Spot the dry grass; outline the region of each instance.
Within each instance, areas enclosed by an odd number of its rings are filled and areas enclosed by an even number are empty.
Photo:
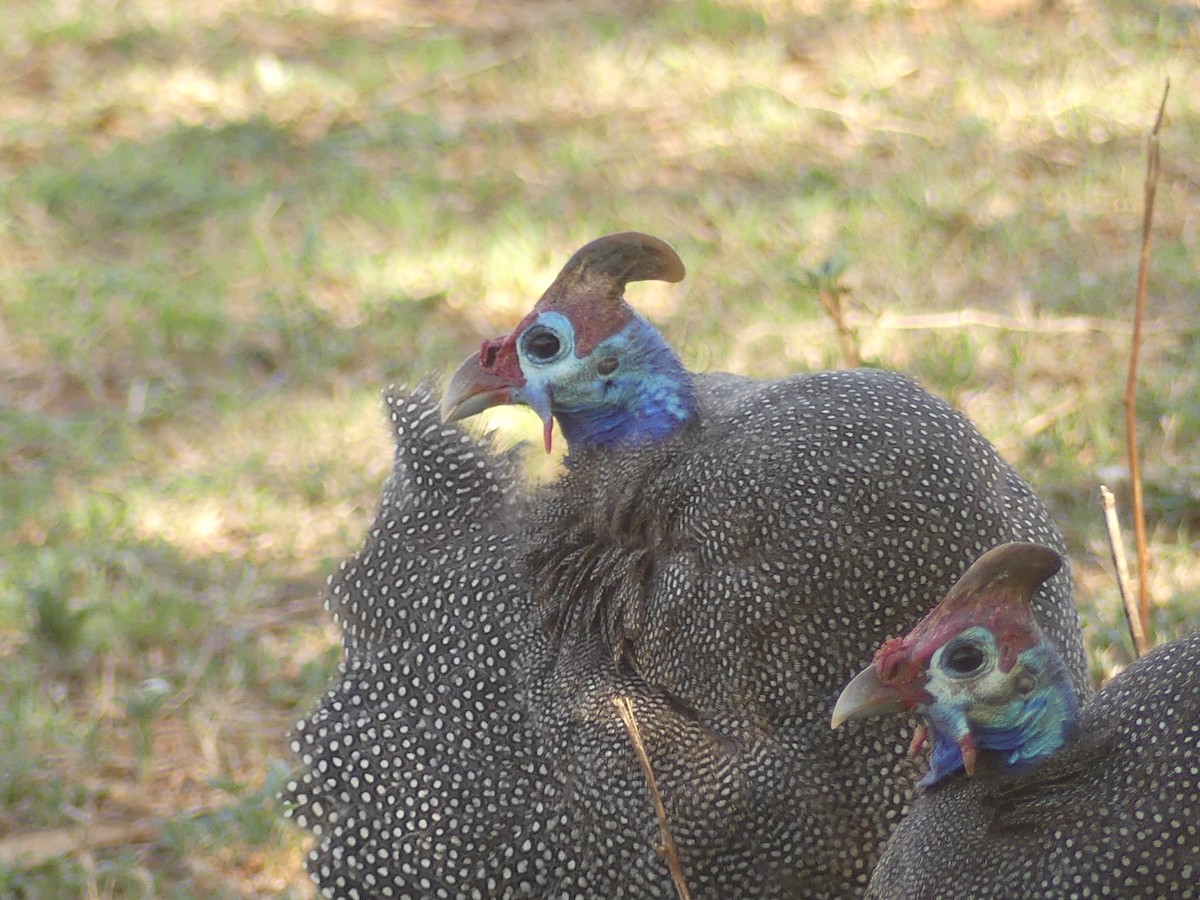
[[[357,545],[389,460],[377,393],[386,382],[448,371],[479,339],[509,327],[579,244],[606,231],[637,227],[672,240],[690,268],[682,286],[636,286],[630,298],[663,326],[691,366],[767,376],[840,363],[838,331],[821,310],[820,288],[846,290],[847,320],[866,362],[906,370],[969,413],[1050,502],[1068,534],[1097,679],[1130,658],[1095,490],[1106,479],[1122,494],[1123,432],[1120,410],[1138,253],[1145,140],[1165,77],[1174,85],[1164,130],[1138,421],[1144,456],[1156,636],[1167,638],[1200,622],[1200,399],[1196,298],[1200,293],[1200,13],[1194,3],[980,0],[964,3],[719,2],[521,3],[234,0],[23,0],[8,4],[0,50],[0,593],[0,894],[20,896],[308,896],[299,837],[277,824],[272,795],[287,769],[283,732],[315,699],[337,661],[336,639],[318,605],[322,576]],[[500,415],[507,441],[537,434],[528,416]],[[80,852],[80,827],[102,845]]]

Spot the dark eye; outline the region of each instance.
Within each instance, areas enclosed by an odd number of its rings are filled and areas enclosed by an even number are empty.
[[[522,340],[522,345],[526,354],[530,359],[543,362],[551,360],[557,356],[561,349],[560,339],[549,329],[542,326],[537,326],[527,331]]]
[[[984,663],[985,655],[982,649],[973,641],[966,640],[950,644],[943,653],[941,662],[943,667],[953,673],[960,675],[968,675],[977,671]]]

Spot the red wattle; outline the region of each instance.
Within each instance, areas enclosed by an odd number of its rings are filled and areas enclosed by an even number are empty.
[[[928,728],[924,723],[920,723],[917,727],[913,735],[908,752],[910,756],[915,756],[921,749],[928,740]]]

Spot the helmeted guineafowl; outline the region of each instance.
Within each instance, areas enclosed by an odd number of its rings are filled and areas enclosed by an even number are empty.
[[[1012,543],[996,548],[979,559],[932,612],[905,637],[889,640],[842,694],[834,711],[834,727],[848,719],[916,708],[926,721],[916,745],[927,739],[932,747],[927,789],[891,839],[872,880],[868,896],[880,898],[1190,898],[1200,893],[1200,632],[1160,647],[1133,664],[1079,708],[1061,656],[1031,614],[1030,597],[1062,562],[1056,552],[1034,544]]]
[[[451,425],[443,425],[430,392],[391,390],[386,397],[396,441],[395,463],[363,549],[332,578],[328,606],[343,629],[345,658],[339,676],[318,706],[296,729],[291,746],[303,765],[282,795],[290,817],[317,836],[306,866],[326,897],[596,897],[672,897],[675,889],[655,849],[659,836],[643,773],[612,699],[629,698],[655,755],[659,782],[685,815],[717,805],[732,812],[726,821],[712,823],[707,856],[689,858],[697,867],[739,875],[751,891],[757,876],[745,867],[758,837],[746,830],[739,787],[725,778],[727,742],[667,695],[631,673],[616,672],[597,638],[556,645],[542,627],[521,567],[522,500],[510,457],[497,457]]]
[[[670,246],[650,236],[627,232],[598,239],[575,254],[535,307],[508,336],[488,342],[455,372],[442,403],[451,420],[505,401],[529,405],[543,418],[547,444],[556,418],[569,444],[568,471],[530,503],[522,568],[553,648],[539,683],[556,686],[583,674],[612,673],[638,679],[670,701],[670,711],[704,737],[705,754],[690,760],[676,733],[647,714],[643,723],[687,877],[700,897],[853,896],[862,891],[880,849],[908,802],[917,767],[905,757],[906,737],[876,722],[834,733],[826,727],[830,705],[844,681],[880,641],[917,621],[927,608],[918,598],[937,596],[985,549],[1009,540],[1033,540],[1062,549],[1061,536],[1035,495],[965,418],[902,376],[874,370],[801,375],[773,382],[688,373],[660,334],[623,301],[625,283],[644,279],[680,280],[684,266]],[[1069,574],[1065,570],[1047,583],[1034,600],[1035,615],[1062,656],[1076,691],[1087,694],[1084,658]],[[567,746],[555,763],[570,781],[584,776],[591,762]],[[652,865],[653,819],[641,809],[645,864]],[[600,849],[602,866],[625,867],[627,862]]]
[[[331,578],[327,606],[343,631],[344,659],[339,676],[316,710],[300,723],[291,742],[304,767],[282,795],[292,819],[318,836],[307,866],[326,897],[457,896],[463,886],[479,886],[486,897],[524,882],[525,868],[506,877],[500,864],[521,822],[540,801],[544,778],[528,731],[526,705],[514,673],[516,647],[533,639],[534,619],[516,608],[526,595],[513,572],[518,538],[511,525],[518,499],[510,459],[494,457],[454,427],[443,426],[429,390],[388,391],[386,398],[396,442],[395,462],[363,549]],[[491,878],[471,879],[481,867]]]

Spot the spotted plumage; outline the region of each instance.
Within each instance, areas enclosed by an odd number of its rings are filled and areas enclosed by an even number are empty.
[[[481,450],[456,428],[443,425],[429,391],[389,391],[386,398],[397,444],[394,467],[363,549],[331,578],[328,607],[343,630],[345,657],[340,675],[315,712],[299,724],[291,743],[304,768],[284,794],[291,817],[318,837],[307,867],[329,897],[458,896],[461,885],[472,883],[487,897],[535,889],[532,858],[549,868],[568,865],[534,834],[521,865],[500,866],[496,846],[507,846],[516,827],[542,799],[539,791],[548,770],[528,735],[526,707],[515,673],[519,646],[530,639],[533,625],[516,608],[525,598],[511,566],[517,540],[506,524],[517,503],[510,463]],[[470,883],[467,876],[482,869],[486,874]]]
[[[884,645],[873,664],[847,688],[838,705],[844,719],[849,705],[861,710],[886,710],[890,697],[898,707],[917,707],[935,734],[949,721],[962,721],[965,731],[945,743],[956,751],[966,740],[978,747],[972,765],[935,773],[928,790],[894,834],[871,881],[868,897],[895,900],[914,898],[1191,898],[1200,893],[1200,632],[1159,648],[1126,669],[1076,712],[1056,652],[1026,615],[1026,591],[1007,592],[978,579],[965,592],[981,602],[951,614],[937,627],[924,621],[913,634]],[[992,551],[988,557],[1007,554],[1009,572],[1017,572],[1046,549],[1008,546]],[[975,657],[962,653],[948,673],[947,653],[971,644],[984,651]],[[1008,739],[988,745],[982,736],[1000,727]],[[1004,648],[1012,649],[1005,669]],[[1013,729],[1016,719],[1029,727]]]
[[[698,425],[658,445],[622,451],[585,450],[569,473],[541,493],[529,512],[534,522],[527,565],[541,614],[562,648],[599,634],[611,667],[629,669],[670,695],[728,749],[718,768],[690,772],[691,790],[663,793],[686,869],[704,897],[763,896],[847,897],[863,889],[882,844],[906,807],[920,767],[906,756],[909,735],[873,721],[834,733],[827,728],[830,709],[840,687],[881,640],[912,625],[926,610],[910,598],[935,595],[950,585],[971,559],[996,543],[1017,538],[1062,543],[1037,499],[964,418],[899,375],[867,370],[803,376],[767,384],[724,376],[696,376],[702,411]],[[1067,574],[1056,576],[1037,600],[1037,615],[1063,653],[1080,690],[1085,692],[1083,656]],[[725,867],[707,866],[731,821],[756,840],[730,853]],[[739,797],[734,806],[696,802],[698,787]]]
[[[533,498],[523,567],[555,651],[551,666],[574,664],[576,647],[587,646],[599,671],[628,673],[663,693],[722,752],[690,761],[652,739],[651,760],[665,775],[664,799],[688,877],[700,897],[853,896],[864,888],[878,851],[908,803],[918,767],[905,757],[906,736],[872,722],[832,734],[826,725],[833,698],[861,659],[886,637],[912,625],[926,610],[911,598],[938,595],[981,553],[999,542],[1024,538],[1062,548],[1062,539],[1038,499],[965,418],[900,375],[863,369],[758,382],[729,375],[687,375],[680,385],[696,396],[692,413],[655,441],[578,431],[570,440],[570,471]],[[544,327],[547,308],[560,317],[560,347],[586,332],[589,346],[604,346],[603,321],[618,335],[635,316],[620,295],[630,275],[673,279],[683,271],[668,246],[644,235],[613,235],[578,251],[535,309],[508,336],[489,342],[454,375],[443,403],[452,417],[502,402],[529,402],[544,416],[564,413],[555,371],[568,372],[567,389],[577,397],[579,372],[600,371],[593,352],[577,349],[538,368],[519,352],[531,329]],[[1062,654],[1076,690],[1086,694],[1085,664],[1068,572],[1053,578],[1035,600],[1036,615]],[[635,427],[634,403],[626,397],[607,405],[609,413]],[[618,352],[618,368],[648,365],[633,347]],[[647,391],[674,377],[674,365],[658,367]],[[586,768],[570,755],[559,761],[572,779]]]
[[[692,893],[699,898],[860,896],[880,849],[907,806],[919,770],[902,731],[869,722],[831,733],[826,724],[835,693],[880,641],[911,626],[926,610],[912,598],[937,596],[986,548],[1020,538],[1061,547],[1061,538],[1040,502],[966,419],[901,376],[872,370],[793,377],[776,382],[685,372],[665,342],[629,339],[649,327],[619,296],[627,280],[682,277],[682,263],[656,238],[616,236],[579,252],[517,331],[485,346],[453,378],[442,408],[458,418],[499,402],[527,402],[545,417],[567,417],[571,467],[557,482],[523,496],[510,465],[436,420],[427,393],[393,394],[390,406],[397,439],[396,467],[364,549],[334,580],[331,607],[347,632],[345,673],[295,735],[303,769],[287,796],[302,824],[320,833],[309,868],[327,896],[671,898],[676,892],[657,848],[659,831],[640,767],[611,699],[631,697]],[[1076,689],[1087,691],[1070,577],[1063,571],[1035,599],[1036,617],[1063,656]],[[618,388],[596,389],[619,372],[645,374]],[[554,325],[559,346],[531,330]],[[551,368],[521,369],[531,352]]]
[[[345,659],[340,674],[315,711],[298,725],[291,744],[302,766],[282,796],[291,818],[316,836],[307,866],[325,897],[383,897],[671,897],[674,890],[656,851],[657,825],[639,764],[611,699],[629,697],[661,770],[662,788],[682,798],[695,788],[690,772],[721,770],[727,748],[668,695],[630,673],[616,673],[595,638],[555,647],[542,627],[519,562],[522,496],[510,457],[498,457],[440,419],[429,392],[392,390],[386,396],[397,445],[394,466],[363,548],[332,577],[328,605],[343,632]],[[744,857],[756,838],[725,823],[712,862],[739,846]],[[694,804],[736,805],[737,784],[727,783]]]

